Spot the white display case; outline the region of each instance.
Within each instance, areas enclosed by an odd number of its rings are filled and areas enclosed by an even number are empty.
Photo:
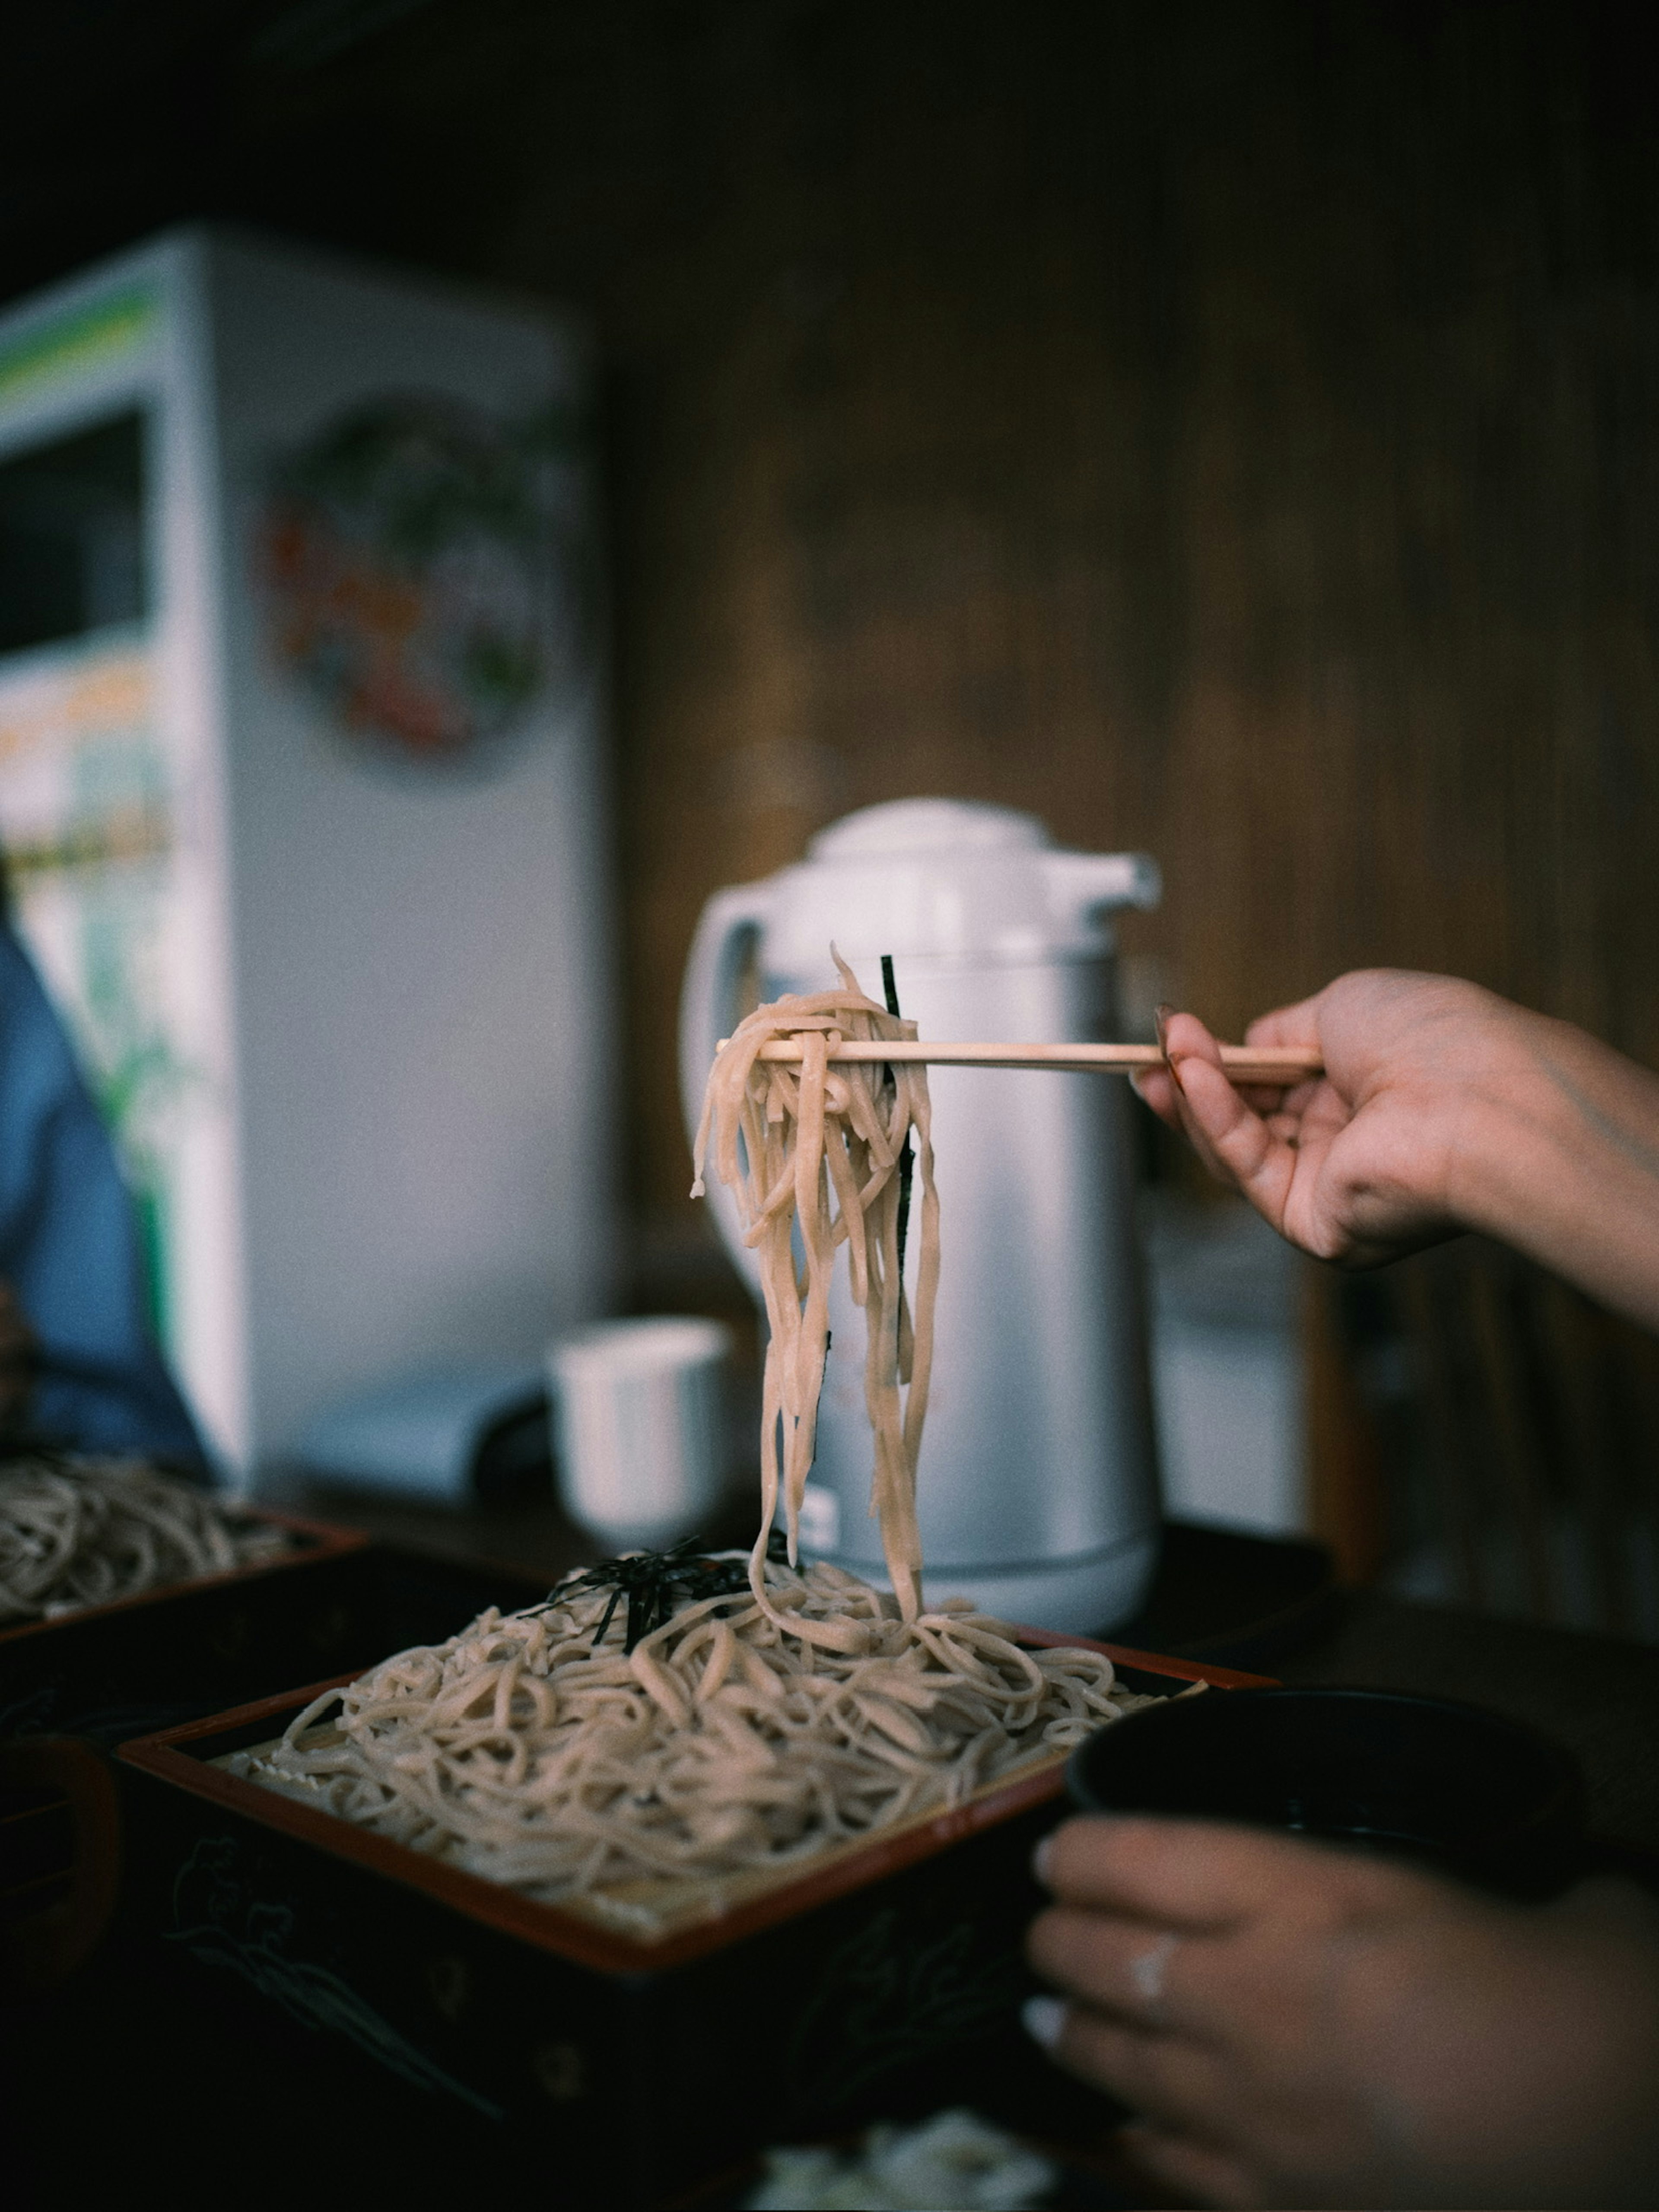
[[[144,1224],[159,1332],[211,1445],[234,1471],[282,1456],[318,1409],[397,1373],[534,1360],[550,1335],[605,1309],[611,1259],[610,890],[600,750],[604,723],[582,332],[557,317],[215,232],[171,234],[0,316],[0,823],[16,925],[66,1018],[114,1132]]]

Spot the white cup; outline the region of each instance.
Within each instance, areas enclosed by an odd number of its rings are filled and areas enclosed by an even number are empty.
[[[722,1503],[726,1449],[723,1375],[732,1346],[732,1332],[720,1322],[687,1317],[652,1317],[599,1323],[554,1342],[549,1353],[556,1459],[562,1501],[570,1516],[613,1551],[660,1547],[699,1529]]]

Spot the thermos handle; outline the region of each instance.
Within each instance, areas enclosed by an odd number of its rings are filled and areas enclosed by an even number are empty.
[[[680,1079],[688,1139],[694,1140],[701,1115],[707,1079],[720,1036],[729,1033],[736,1017],[736,989],[745,963],[770,913],[773,886],[764,880],[716,892],[705,906],[690,946],[681,996],[679,1027]],[[732,1195],[711,1176],[707,1193],[718,1227],[737,1265],[758,1293],[758,1262],[744,1244]]]

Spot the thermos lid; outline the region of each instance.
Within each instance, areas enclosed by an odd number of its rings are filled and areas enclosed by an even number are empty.
[[[810,860],[832,862],[882,855],[911,855],[1049,850],[1054,843],[1046,827],[1037,816],[983,803],[942,799],[918,799],[872,805],[847,815],[811,837],[806,848]]]
[[[814,836],[804,860],[769,880],[766,902],[763,963],[772,975],[817,975],[830,939],[856,967],[886,951],[903,959],[1040,961],[1110,950],[1109,913],[1118,907],[1156,905],[1162,884],[1155,862],[1140,854],[1093,855],[1058,850],[1037,816],[981,803],[935,798],[903,800],[859,810]]]

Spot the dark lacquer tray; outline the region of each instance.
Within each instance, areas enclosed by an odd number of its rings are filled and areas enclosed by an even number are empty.
[[[46,1621],[22,1624],[0,1635],[0,2006],[17,1993],[54,1987],[88,1957],[106,1929],[119,1881],[114,1791],[100,1772],[100,1756],[125,1739],[225,1709],[318,1674],[357,1673],[392,1650],[447,1637],[491,1601],[511,1608],[544,1595],[546,1581],[489,1566],[465,1567],[379,1545],[350,1529],[261,1512],[292,1532],[296,1547],[289,1556]]]
[[[112,1746],[136,1731],[211,1708],[199,1701],[205,1696],[249,1695],[249,1670],[285,1649],[297,1657],[293,1626],[305,1617],[307,1597],[331,1584],[337,1563],[365,1547],[368,1539],[356,1531],[250,1508],[243,1518],[285,1529],[294,1547],[280,1557],[156,1588],[131,1597],[0,1630],[0,1741],[45,1734],[71,1734]]]
[[[788,1880],[641,1939],[460,1871],[227,1772],[212,1760],[276,1735],[322,1684],[124,1744],[118,1756],[126,1810],[125,1929],[155,1963],[238,1987],[257,2003],[342,2039],[454,2114],[537,2132],[567,2202],[650,2204],[744,2152],[758,2139],[803,2139],[881,2110],[906,2074],[1000,2032],[1031,1986],[1020,1960],[1023,1929],[1042,1900],[1028,1869],[1032,1844],[1055,1820],[1062,1762],[1010,1779],[957,1808],[833,1853]],[[1173,1689],[1197,1680],[1234,1687],[1261,1678],[1096,1644],[1110,1654],[1133,1686]],[[1032,1644],[1086,1640],[1028,1631]]]
[[[294,1681],[364,1667],[404,1644],[442,1639],[490,1601],[509,1608],[545,1595],[545,1580],[492,1567],[465,1568],[372,1542],[361,1531],[260,1510],[251,1517],[276,1522],[294,1534],[296,1548],[284,1557],[0,1632],[0,1740],[69,1734],[106,1747],[273,1692]]]

